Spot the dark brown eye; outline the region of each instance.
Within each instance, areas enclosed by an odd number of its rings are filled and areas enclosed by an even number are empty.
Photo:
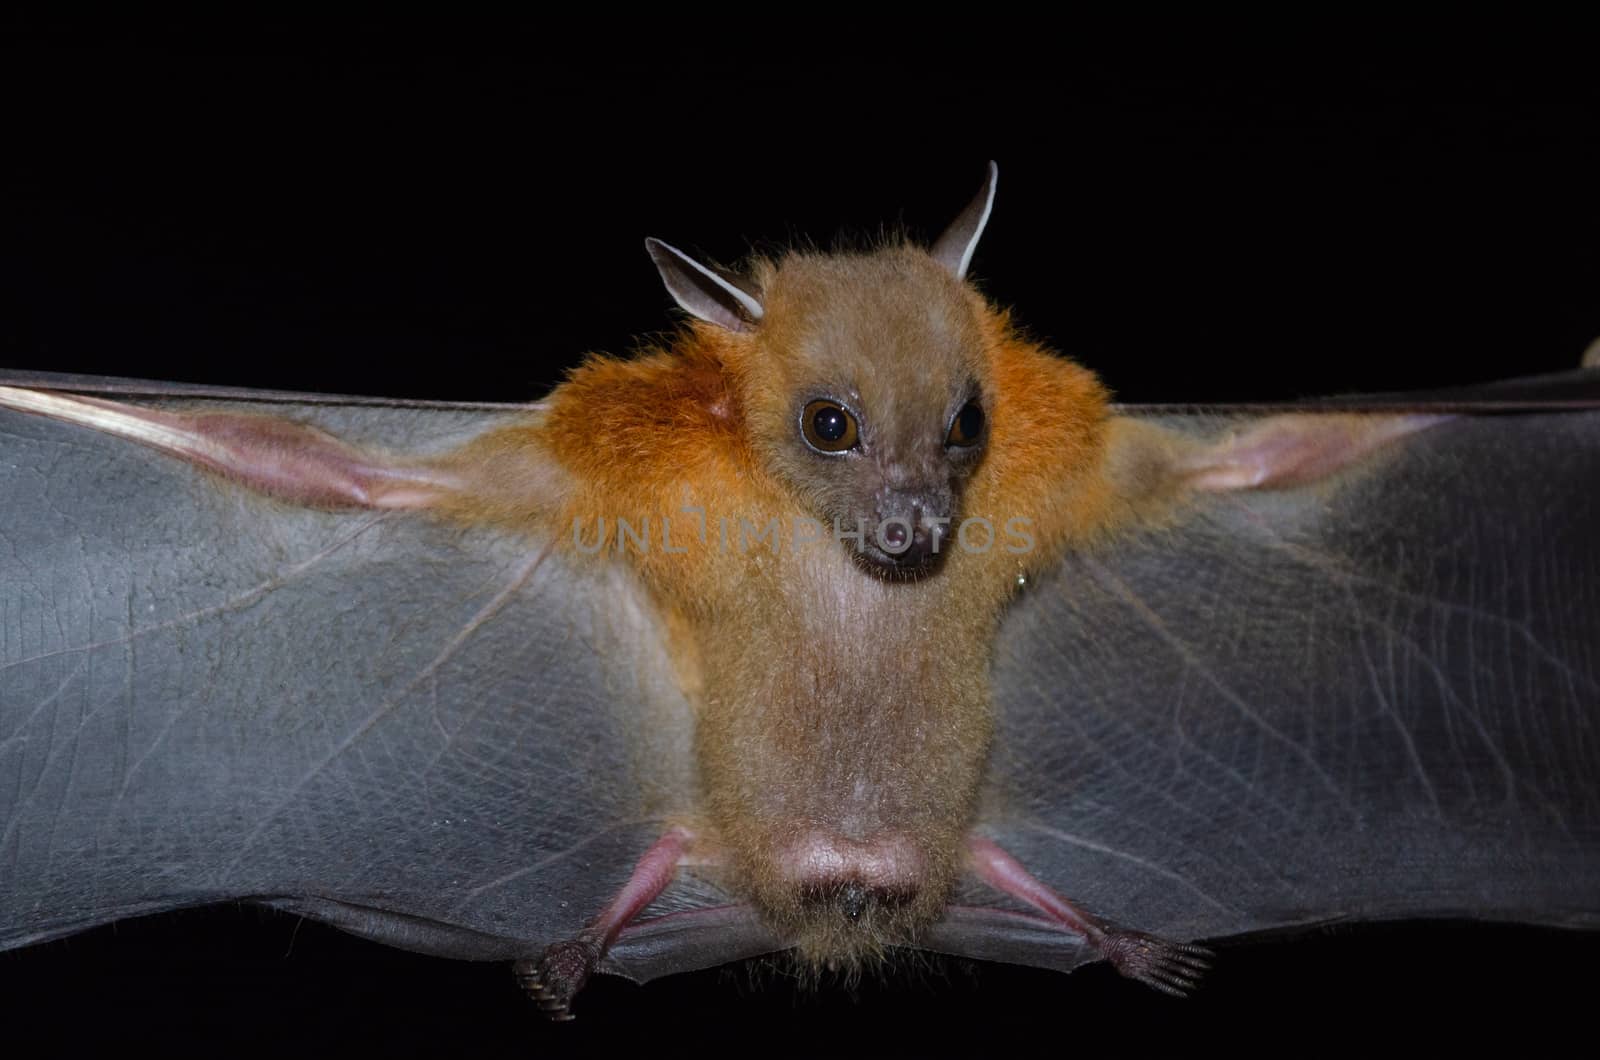
[[[975,445],[980,440],[984,424],[984,414],[976,401],[968,401],[953,418],[947,438],[947,446],[968,447]]]
[[[842,453],[855,447],[858,440],[857,424],[850,412],[834,402],[826,400],[817,400],[809,403],[802,412],[801,423],[803,436],[811,447],[823,453]]]

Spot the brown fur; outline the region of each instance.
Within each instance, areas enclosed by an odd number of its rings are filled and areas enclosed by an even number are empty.
[[[597,515],[651,526],[650,549],[605,547],[587,562],[631,562],[670,619],[685,689],[698,709],[696,750],[704,799],[703,842],[725,852],[730,886],[750,899],[809,961],[829,968],[871,958],[938,917],[959,868],[992,733],[987,672],[998,617],[1021,577],[1046,565],[1114,518],[1113,491],[1106,477],[1107,395],[1091,373],[1018,337],[1007,319],[920,249],[899,245],[860,255],[795,255],[755,269],[767,313],[759,328],[739,334],[695,322],[670,345],[628,360],[594,356],[551,396],[540,416],[476,441],[447,463],[482,484],[456,514],[463,519],[531,526],[582,558],[571,533],[576,519],[588,544],[597,540]],[[846,546],[830,539],[803,549],[721,547],[718,520],[830,520],[885,472],[861,463],[856,477],[797,445],[795,412],[818,387],[841,386],[874,415],[862,427],[881,449],[927,436],[940,445],[952,394],[969,379],[978,386],[990,433],[983,453],[950,475],[961,486],[958,515],[987,517],[998,535],[985,555],[953,548],[928,576],[899,582],[862,569]],[[785,847],[809,830],[864,841],[887,835],[908,837],[917,850],[915,894],[902,904],[873,904],[858,920],[843,916],[829,899],[802,896],[778,866]],[[1007,552],[1006,520],[1028,519],[1035,548],[1024,554]],[[709,526],[703,543],[685,506],[704,508]],[[662,519],[670,522],[676,554],[660,548]],[[515,485],[519,474],[537,475],[523,490]]]

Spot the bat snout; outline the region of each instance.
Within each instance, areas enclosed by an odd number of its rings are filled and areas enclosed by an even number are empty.
[[[878,496],[866,539],[861,550],[864,556],[889,573],[916,573],[930,571],[948,545],[950,500],[947,492],[925,491],[890,491]]]

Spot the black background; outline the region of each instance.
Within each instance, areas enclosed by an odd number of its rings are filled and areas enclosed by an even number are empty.
[[[972,13],[934,39],[834,22],[792,39],[800,57],[777,57],[770,27],[726,41],[662,34],[620,43],[615,24],[31,24],[8,31],[0,76],[0,366],[421,398],[523,400],[540,396],[585,349],[623,350],[674,319],[640,241],[651,234],[723,262],[801,238],[871,237],[894,225],[930,239],[975,191],[987,158],[1001,163],[998,204],[973,268],[980,284],[1040,338],[1094,368],[1125,401],[1233,402],[1440,386],[1570,367],[1600,330],[1600,90],[1576,27],[1195,23],[1128,27],[1021,27]],[[64,1049],[93,1037],[259,1050],[364,1044],[390,1052],[570,1046],[639,1037],[670,1045],[935,1048],[957,1035],[1036,1036],[1054,1052],[1104,1034],[1293,1048],[1337,1034],[1470,1039],[1490,1025],[1527,1035],[1581,1025],[1596,940],[1548,931],[1464,925],[1382,927],[1228,948],[1200,996],[1174,1004],[1094,968],[1071,977],[953,963],[817,999],[758,969],[590,987],[574,1027],[547,1028],[518,997],[505,970],[400,954],[255,910],[215,910],[132,923],[0,959],[7,1021]]]

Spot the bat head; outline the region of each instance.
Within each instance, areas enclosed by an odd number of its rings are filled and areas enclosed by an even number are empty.
[[[706,323],[741,335],[741,360],[733,367],[753,446],[770,471],[786,482],[820,525],[819,540],[834,538],[872,572],[893,579],[931,574],[951,546],[960,515],[962,487],[984,457],[991,381],[985,342],[987,305],[964,277],[992,205],[996,172],[991,162],[988,179],[974,201],[929,250],[903,242],[860,253],[793,252],[775,261],[758,261],[749,279],[706,266],[658,240],[646,242],[667,287],[684,309]]]

